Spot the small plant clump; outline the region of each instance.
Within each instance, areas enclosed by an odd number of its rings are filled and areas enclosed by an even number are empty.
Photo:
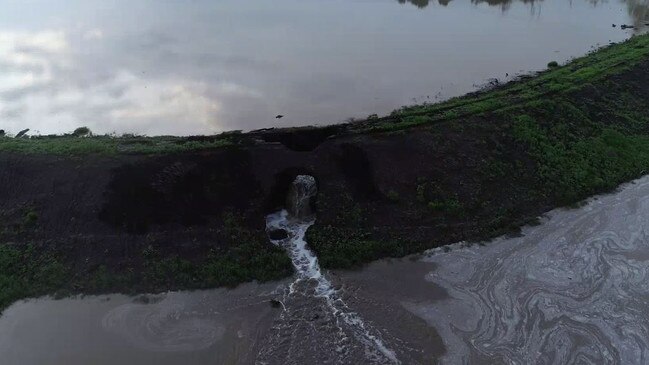
[[[549,67],[547,68],[555,68],[559,67],[559,66],[558,62],[554,61],[550,61],[552,62],[549,62],[547,66]]]
[[[27,212],[24,217],[24,225],[27,226],[33,226],[38,220],[38,213],[32,210],[31,210]]]
[[[85,127],[80,127],[74,130],[72,134],[73,136],[78,137],[87,137],[92,136],[92,133],[90,129],[89,128],[84,126]]]
[[[393,202],[397,202],[400,200],[400,196],[398,192],[394,190],[389,190],[386,195],[386,196],[389,200]]]

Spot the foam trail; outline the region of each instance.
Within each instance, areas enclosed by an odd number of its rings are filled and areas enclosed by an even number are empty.
[[[318,263],[317,257],[307,247],[305,239],[306,231],[315,221],[301,222],[290,218],[286,210],[269,215],[267,219],[267,226],[271,229],[282,229],[287,231],[289,235],[287,239],[274,241],[272,242],[286,249],[296,270],[296,279],[290,286],[290,294],[295,293],[297,284],[305,281],[314,280],[316,284],[313,295],[324,299],[335,317],[341,319],[347,327],[351,329],[355,337],[363,343],[369,356],[377,362],[387,362],[396,364],[400,363],[393,351],[389,349],[377,335],[373,335],[360,316],[349,309],[329,280],[323,275]]]
[[[305,235],[310,226],[316,221],[310,213],[310,200],[317,192],[313,177],[301,175],[297,177],[289,196],[289,205],[294,216],[285,210],[269,215],[266,222],[268,231],[283,230],[287,232],[287,238],[278,240],[270,240],[275,244],[285,249],[289,255],[295,268],[296,278],[289,288],[289,292],[285,299],[287,308],[286,314],[291,308],[291,301],[299,302],[305,298],[313,298],[324,300],[325,306],[336,325],[335,333],[336,349],[342,359],[354,349],[349,349],[347,334],[349,331],[356,340],[360,342],[364,348],[366,359],[375,363],[396,364],[400,363],[394,351],[388,348],[375,330],[369,328],[360,316],[351,310],[342,299],[331,283],[322,272],[316,256],[307,246]],[[283,315],[281,320],[290,321],[289,316]],[[296,329],[291,329],[291,335],[295,334]],[[312,303],[311,306],[317,307],[319,303]],[[326,327],[328,323],[323,323],[322,328]],[[304,347],[301,351],[309,351]]]

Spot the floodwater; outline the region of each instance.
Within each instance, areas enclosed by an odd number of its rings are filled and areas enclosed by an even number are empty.
[[[649,3],[645,0],[437,0],[253,0],[131,1],[119,0],[0,0],[0,128],[12,134],[29,127],[33,134],[65,133],[85,124],[96,133],[122,133],[190,135],[281,126],[334,123],[375,113],[383,114],[407,104],[437,101],[471,91],[495,78],[505,81],[520,73],[544,69],[549,61],[563,62],[611,41],[617,42],[643,30],[649,22]],[[636,26],[622,31],[621,24]]]
[[[46,298],[15,303],[0,318],[0,357],[5,365],[58,364],[354,364],[462,364],[645,364],[649,362],[649,251],[649,177],[644,177],[611,194],[595,198],[579,209],[550,211],[539,226],[525,228],[521,237],[498,239],[480,246],[460,243],[407,259],[378,261],[359,271],[320,271],[317,261],[304,242],[304,232],[313,221],[292,219],[285,211],[267,217],[269,227],[286,229],[288,238],[271,242],[285,248],[297,267],[294,279],[274,283],[241,285],[238,289],[171,293],[130,298],[118,295],[54,300]]]

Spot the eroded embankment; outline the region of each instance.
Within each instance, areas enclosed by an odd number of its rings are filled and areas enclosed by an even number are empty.
[[[592,194],[615,188],[618,184],[645,173],[649,167],[649,38],[644,36],[604,50],[533,78],[440,104],[405,108],[388,117],[323,129],[291,129],[188,139],[128,141],[129,145],[145,144],[148,149],[124,149],[125,141],[105,139],[0,139],[0,257],[0,308],[18,298],[56,292],[149,291],[229,285],[255,279],[265,280],[288,276],[293,270],[284,252],[270,244],[264,230],[264,216],[282,207],[290,183],[298,174],[314,175],[318,184],[318,222],[308,231],[308,240],[325,268],[354,266],[385,256],[399,256],[461,240],[480,240],[511,231],[553,207],[572,204]],[[119,151],[142,152],[122,155]]]

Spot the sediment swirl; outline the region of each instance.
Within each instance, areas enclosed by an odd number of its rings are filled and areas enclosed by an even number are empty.
[[[178,351],[196,351],[209,347],[220,339],[225,332],[225,328],[217,322],[186,307],[186,299],[181,294],[169,293],[160,301],[154,304],[128,303],[115,308],[104,317],[102,322],[104,329],[117,334],[129,341],[134,346],[151,351],[173,352]]]
[[[550,213],[545,224],[525,229],[523,237],[496,240],[484,246],[457,243],[450,252],[432,250],[424,260],[436,264],[436,268],[425,279],[448,290],[449,298],[439,301],[421,302],[403,301],[404,307],[424,319],[441,333],[448,350],[443,362],[451,364],[463,363],[552,364],[646,364],[649,360],[649,178],[643,178],[618,193],[592,200],[584,207],[574,210],[557,210]]]

